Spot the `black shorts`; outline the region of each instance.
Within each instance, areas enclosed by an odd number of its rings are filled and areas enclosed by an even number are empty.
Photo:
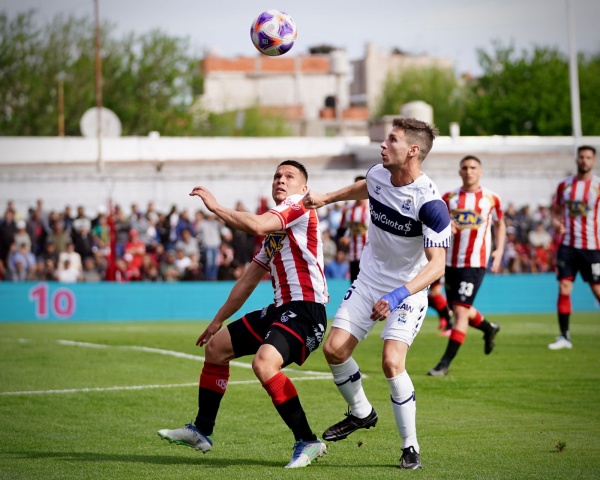
[[[292,301],[277,308],[273,305],[246,314],[242,318],[231,323],[227,327],[230,334],[234,353],[236,358],[248,355],[253,355],[263,343],[273,345],[283,357],[283,363],[282,368],[292,363],[302,365],[311,352],[317,349],[323,340],[327,326],[327,318],[325,306],[314,302]]]
[[[484,276],[486,272],[486,268],[466,268],[446,267],[445,274],[445,287],[448,304],[451,306],[458,305],[469,307],[473,305],[476,295],[483,281]]]
[[[557,277],[559,280],[564,279],[574,279],[579,271],[583,280],[588,283],[595,284],[600,283],[600,250],[589,250],[579,249],[564,245],[560,245],[557,254]]]

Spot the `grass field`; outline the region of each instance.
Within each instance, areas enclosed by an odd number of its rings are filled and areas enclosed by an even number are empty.
[[[405,477],[427,479],[600,479],[600,314],[573,314],[572,320],[573,351],[551,351],[546,348],[557,331],[555,315],[494,316],[502,326],[494,353],[485,357],[480,332],[472,329],[446,378],[427,377],[425,372],[439,360],[447,341],[436,333],[437,320],[430,316],[409,353],[408,370],[416,387],[418,431],[424,470],[404,471],[398,470],[399,442],[389,401],[389,389],[381,373],[379,328],[356,350],[355,357],[362,369],[366,391],[381,418],[376,428],[355,433],[345,441],[329,444],[329,454],[305,469],[283,470],[290,458],[293,439],[249,367],[250,360],[231,369],[230,385],[217,421],[214,449],[206,455],[159,440],[157,429],[179,427],[196,417],[197,385],[203,350],[193,346],[204,322],[0,324],[0,479],[282,479],[381,479]],[[346,406],[329,378],[303,371],[329,372],[319,349],[300,370],[287,373],[295,382],[310,422],[317,435],[343,417]]]

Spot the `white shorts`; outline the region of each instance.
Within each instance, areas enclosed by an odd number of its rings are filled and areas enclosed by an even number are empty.
[[[332,326],[347,331],[360,341],[364,340],[378,322],[370,319],[373,306],[382,296],[388,293],[377,290],[355,281],[346,294],[335,315]],[[381,336],[382,340],[395,340],[403,342],[410,346],[419,331],[427,313],[427,290],[423,290],[409,297],[387,317]]]

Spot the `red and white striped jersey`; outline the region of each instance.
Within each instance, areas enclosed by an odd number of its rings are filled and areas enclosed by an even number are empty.
[[[346,235],[350,240],[348,252],[348,261],[359,261],[363,250],[367,240],[367,234],[370,221],[370,214],[368,200],[359,205],[356,201],[342,209],[342,219],[339,227],[346,230]]]
[[[556,207],[560,207],[566,230],[562,241],[563,245],[586,250],[600,250],[600,177],[595,175],[587,180],[579,180],[574,176],[570,176],[559,183],[553,202]]]
[[[447,252],[446,266],[460,268],[486,268],[491,253],[492,245],[491,227],[494,222],[503,219],[504,215],[500,199],[496,193],[484,187],[480,187],[477,191],[465,191],[460,188],[445,194],[443,198],[449,210],[451,219],[458,230],[456,234],[452,234],[451,245]]]
[[[280,204],[268,211],[278,216],[282,225],[282,231],[271,233],[266,236],[260,249],[256,254],[253,260],[271,273],[274,292],[274,304],[278,306],[293,301],[307,301],[325,304],[329,299],[323,266],[323,249],[317,214],[315,210],[306,209],[302,202],[304,195],[296,194],[288,197]]]

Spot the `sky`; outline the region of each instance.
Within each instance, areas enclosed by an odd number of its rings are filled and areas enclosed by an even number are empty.
[[[208,49],[215,50],[222,56],[254,56],[258,54],[251,43],[249,32],[252,21],[262,11],[275,8],[290,14],[297,25],[298,39],[289,55],[306,54],[311,46],[326,44],[346,49],[350,60],[363,57],[367,43],[371,42],[383,49],[397,48],[408,53],[423,54],[453,59],[456,73],[481,73],[477,57],[477,49],[493,52],[493,41],[500,41],[504,46],[513,45],[519,51],[531,51],[533,46],[556,47],[565,53],[569,51],[567,6],[570,2],[573,18],[575,43],[578,52],[600,53],[600,0],[431,0],[424,2],[401,0],[215,0],[98,0],[101,21],[107,20],[116,26],[116,34],[145,33],[157,28],[170,35],[189,38],[194,52],[200,56]],[[36,9],[41,22],[48,21],[58,14],[94,17],[94,0],[0,0],[0,10],[11,16],[29,9]]]

